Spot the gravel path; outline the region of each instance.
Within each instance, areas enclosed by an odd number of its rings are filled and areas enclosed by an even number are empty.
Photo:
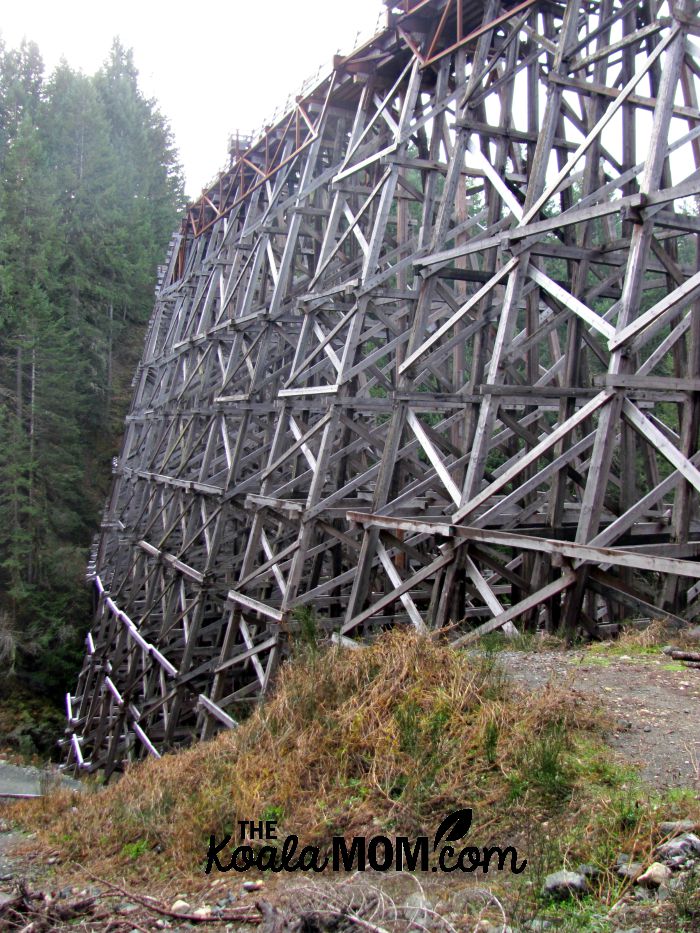
[[[585,651],[500,652],[498,656],[516,681],[534,688],[543,687],[550,682],[566,682],[582,694],[590,696],[612,714],[617,727],[608,740],[610,745],[630,761],[641,765],[643,777],[658,788],[684,786],[700,790],[700,670],[689,669],[675,670],[666,656],[623,656]]]

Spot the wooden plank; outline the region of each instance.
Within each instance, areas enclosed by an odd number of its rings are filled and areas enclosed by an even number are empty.
[[[700,577],[700,563],[656,555],[650,556],[625,548],[609,548],[518,533],[479,528],[467,525],[444,523],[352,512],[348,512],[349,520],[360,522],[364,525],[417,533],[435,534],[454,539],[465,539],[527,551],[531,550],[574,559],[582,563],[590,561],[607,565],[611,564],[643,570],[675,574],[695,578]]]
[[[461,492],[456,485],[435,447],[414,412],[408,409],[406,416],[407,422],[410,426],[448,493],[458,506],[461,501]]]
[[[663,432],[652,423],[630,400],[626,399],[623,405],[623,414],[626,420],[636,428],[642,436],[652,443],[659,451],[696,489],[700,492],[700,470],[669,441]]]
[[[548,452],[556,443],[567,435],[579,424],[608,402],[614,395],[612,390],[606,389],[584,405],[568,419],[553,429],[547,437],[520,458],[517,462],[479,493],[474,496],[454,513],[453,519],[457,522],[462,520],[474,512],[497,492],[507,485],[543,454]]]
[[[489,585],[476,566],[472,558],[467,555],[465,558],[465,567],[466,571],[491,613],[496,617],[503,613],[504,609]]]
[[[616,388],[649,389],[672,392],[700,391],[700,379],[692,378],[683,378],[619,373],[621,374],[607,374],[595,378],[596,384]]]
[[[517,257],[510,260],[485,284],[442,325],[404,360],[399,367],[399,373],[402,374],[432,346],[469,312],[516,268],[518,261]]]
[[[489,633],[503,626],[508,622],[527,612],[555,596],[574,584],[577,577],[575,571],[567,571],[558,579],[546,585],[492,619],[470,632],[451,641],[452,647],[459,647],[468,644]]]
[[[643,331],[641,343],[636,341],[635,345],[638,349],[650,340],[672,315],[676,314],[694,300],[700,293],[700,271],[689,278],[685,283],[666,295],[657,303],[626,326],[620,329],[609,342],[610,349],[614,350],[627,343]]]
[[[147,735],[138,723],[132,723],[131,727],[148,752],[153,758],[158,759],[162,757]]]
[[[402,583],[401,577],[393,564],[384,547],[381,541],[377,541],[377,553],[391,583],[396,588],[400,588]],[[421,633],[425,633],[427,629],[424,621],[410,596],[405,592],[399,597],[406,610],[415,628]]]
[[[344,635],[377,614],[412,588],[431,576],[438,570],[447,565],[453,558],[453,554],[450,550],[413,575],[409,580],[405,581],[383,596],[367,609],[359,613],[344,623],[341,628],[339,634]]]
[[[223,710],[215,703],[203,694],[200,694],[198,698],[198,704],[219,722],[229,729],[233,729],[238,725],[237,721]]]
[[[229,590],[227,594],[227,599],[250,610],[268,617],[278,622],[282,622],[285,618],[285,614],[261,602],[234,590]]]
[[[524,550],[531,550],[576,560],[578,564],[591,561],[599,564],[619,566],[696,578],[700,577],[700,563],[657,555],[648,555],[621,548],[607,548],[522,534],[474,528],[469,526],[457,526],[454,532],[462,538]]]
[[[622,89],[619,95],[607,109],[605,113],[590,131],[572,156],[548,185],[546,189],[524,215],[521,222],[522,227],[538,215],[540,211],[570,173],[595,140],[599,137],[601,132],[611,121],[635,88],[641,81],[665,50],[677,37],[680,30],[676,24],[645,60],[643,64]]]
[[[615,338],[615,328],[573,295],[568,292],[531,264],[528,268],[528,275],[540,286],[590,326],[608,339]]]

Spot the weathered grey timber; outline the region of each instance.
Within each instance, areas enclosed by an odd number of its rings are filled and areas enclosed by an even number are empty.
[[[285,114],[254,139],[236,140],[229,169],[188,211],[161,279],[94,566],[96,614],[77,691],[68,698],[67,763],[110,773],[128,761],[234,726],[241,710],[264,694],[306,609],[339,644],[396,623],[445,632],[458,644],[498,627],[585,630],[591,634],[639,610],[681,623],[700,616],[699,428],[700,418],[700,117],[696,81],[700,68],[700,19],[691,0],[524,0],[403,0],[388,5],[384,28],[301,92]]]

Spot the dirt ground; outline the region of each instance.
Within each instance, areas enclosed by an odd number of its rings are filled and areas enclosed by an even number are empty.
[[[594,652],[590,650],[570,651],[501,652],[498,656],[513,679],[534,689],[544,689],[549,682],[568,682],[575,690],[599,703],[612,714],[617,729],[608,736],[609,744],[631,762],[641,766],[644,779],[657,788],[684,786],[700,790],[700,670],[682,667],[664,655],[619,655],[601,648]]]

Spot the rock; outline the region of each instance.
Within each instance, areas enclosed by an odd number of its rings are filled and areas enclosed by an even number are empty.
[[[584,863],[578,866],[576,870],[585,877],[592,880],[597,878],[600,874],[600,870],[595,866]]]
[[[566,870],[562,870],[546,876],[543,886],[543,894],[550,897],[564,899],[576,894],[581,894],[586,892],[588,888],[588,882],[585,876],[577,872],[573,872]]]
[[[700,838],[691,831],[658,846],[655,851],[657,858],[667,864],[671,860],[689,856],[693,857],[700,856]]]
[[[210,906],[205,905],[193,911],[193,916],[203,919],[209,918],[212,914],[212,910]]]
[[[673,856],[675,857],[664,858],[664,864],[665,864],[674,871],[693,866],[693,859],[688,859],[683,855]]]
[[[655,888],[667,883],[671,876],[671,871],[669,867],[659,862],[653,862],[646,871],[637,878],[637,884],[651,888]]]
[[[230,905],[235,903],[237,899],[236,895],[230,891],[222,897],[217,900],[216,904],[218,908],[225,909]]]
[[[535,933],[540,933],[545,930],[552,928],[554,926],[553,922],[545,919],[535,918],[526,923],[525,927]]]
[[[643,869],[643,864],[640,862],[635,862],[630,861],[618,865],[616,871],[618,877],[624,880],[634,881]]]
[[[685,639],[694,643],[700,643],[700,625],[696,625],[688,629],[683,632]]]
[[[675,821],[665,821],[660,823],[658,828],[661,835],[673,837],[683,833],[692,832],[697,829],[699,825],[696,821],[690,820],[679,820]]]
[[[171,910],[176,913],[186,913],[190,911],[190,904],[183,899],[178,899],[171,905]]]
[[[248,881],[244,882],[242,886],[244,891],[249,892],[258,891],[264,887],[264,882],[257,880],[259,881]]]

